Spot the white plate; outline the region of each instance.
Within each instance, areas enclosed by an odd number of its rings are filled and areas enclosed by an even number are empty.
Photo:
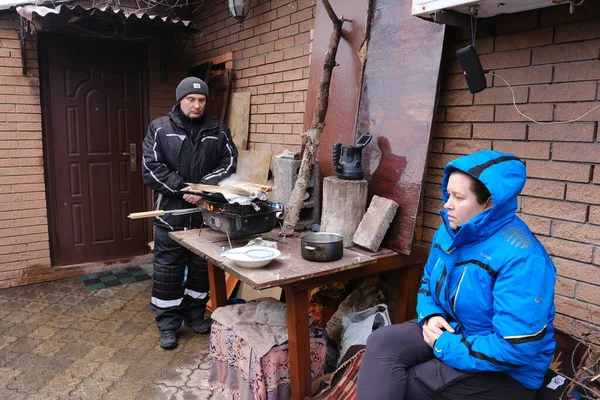
[[[222,253],[223,256],[233,261],[239,266],[247,268],[260,268],[269,264],[270,262],[281,254],[279,250],[270,247],[252,246],[230,249]]]

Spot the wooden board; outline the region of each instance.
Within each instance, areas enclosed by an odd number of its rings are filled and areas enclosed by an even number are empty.
[[[264,150],[240,150],[238,156],[237,172],[236,173],[239,180],[243,182],[228,182],[227,184],[248,190],[252,190],[249,186],[245,186],[244,182],[251,182],[251,183],[264,185],[267,183],[269,170],[272,156],[272,152]]]
[[[217,70],[211,70],[210,77],[207,83],[209,87],[209,98],[207,103],[207,107],[213,117],[218,120],[224,122],[225,116],[225,112],[227,107],[232,78],[232,69],[221,69]]]
[[[239,92],[237,93],[231,93],[225,119],[225,123],[231,131],[233,141],[239,151],[247,149],[249,128],[251,93],[249,92]]]
[[[398,202],[399,208],[383,243],[384,247],[405,254],[410,254],[424,179],[431,129],[433,125],[444,37],[445,26],[425,21],[411,15],[411,1],[376,0],[372,23],[367,62],[365,67],[358,119],[358,132],[371,132],[373,139],[363,151],[363,170],[368,181],[370,195],[377,195]]]
[[[169,236],[188,249],[202,256],[210,262],[218,266],[227,272],[232,274],[255,289],[260,290],[318,277],[325,276],[341,271],[347,271],[367,265],[375,264],[376,260],[373,256],[348,249],[344,249],[344,254],[341,260],[326,262],[313,262],[302,259],[300,252],[300,238],[285,238],[286,243],[278,243],[278,247],[281,252],[281,256],[272,261],[268,266],[256,269],[250,269],[237,266],[233,261],[221,256],[222,248],[228,248],[228,242],[226,236],[222,235],[223,241],[214,243],[214,236],[209,240],[204,239],[203,233],[199,235],[199,230],[188,230],[186,231],[170,232]],[[233,247],[241,247],[248,243],[249,238],[231,239]]]

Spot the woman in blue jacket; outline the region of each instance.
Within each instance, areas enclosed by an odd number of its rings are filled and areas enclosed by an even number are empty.
[[[516,156],[493,151],[482,151],[454,160],[446,165],[442,187],[445,208],[440,212],[443,223],[434,236],[432,247],[418,294],[417,320],[378,329],[370,335],[358,377],[357,400],[487,399],[518,400],[534,399],[535,391],[541,386],[555,348],[553,321],[555,312],[554,303],[555,268],[548,254],[523,221],[516,216],[518,198],[526,179],[525,165]]]

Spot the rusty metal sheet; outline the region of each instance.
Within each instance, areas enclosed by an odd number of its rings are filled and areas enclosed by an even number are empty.
[[[369,184],[369,194],[383,197],[396,201],[400,206],[382,245],[397,252],[410,254],[424,177],[431,128],[433,123],[444,36],[445,26],[425,21],[411,15],[411,1],[375,0],[375,8],[372,23],[367,62],[365,67],[358,119],[358,132],[372,132],[373,140],[363,151],[363,169]]]
[[[362,64],[359,57],[359,51],[364,40],[365,36],[368,7],[369,0],[332,0],[330,2],[336,14],[352,21],[343,24],[343,35],[340,42],[336,58],[338,65],[333,71],[327,116],[325,121],[326,125],[323,131],[316,157],[320,162],[320,174],[321,178],[334,175],[332,156],[332,148],[334,143],[350,144],[354,142],[356,122],[360,97],[362,74]],[[333,25],[322,4],[321,0],[317,1],[313,44],[312,42],[311,63],[309,77],[309,88],[307,98],[304,127],[306,131],[310,127],[314,112],[319,84],[322,77],[324,57],[328,47],[330,36],[333,31]]]

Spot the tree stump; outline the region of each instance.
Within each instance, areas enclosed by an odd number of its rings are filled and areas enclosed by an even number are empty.
[[[353,236],[366,211],[367,198],[368,192],[368,182],[365,180],[346,180],[340,179],[334,176],[324,178],[323,184],[323,202],[321,220],[321,232],[339,233],[344,236],[343,247],[351,247],[353,244]]]

